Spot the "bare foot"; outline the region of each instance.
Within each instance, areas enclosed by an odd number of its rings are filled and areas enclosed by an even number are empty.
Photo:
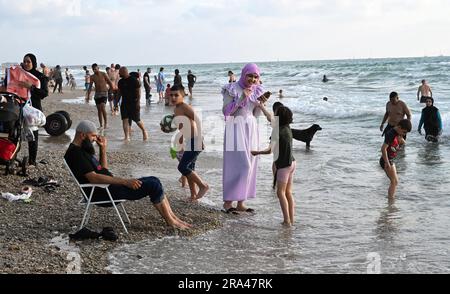
[[[292,227],[292,224],[289,222],[284,222],[282,223],[281,224],[281,225],[288,228]]]
[[[205,186],[199,189],[198,194],[196,198],[197,200],[203,198],[205,196],[209,189],[209,187],[210,186],[206,185]]]
[[[125,142],[129,142],[132,140],[128,137],[125,137],[124,140]]]
[[[181,185],[182,188],[187,188],[188,186],[187,180],[182,176],[179,180],[178,180]]]
[[[175,229],[184,230],[189,230],[191,227],[180,222],[177,221],[169,225]]]
[[[149,136],[147,131],[143,132],[143,141],[148,141]]]

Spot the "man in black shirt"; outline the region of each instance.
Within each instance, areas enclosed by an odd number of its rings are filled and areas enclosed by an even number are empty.
[[[83,121],[77,126],[75,139],[68,149],[64,157],[72,172],[75,176],[80,184],[103,184],[110,185],[109,190],[114,200],[139,200],[148,196],[155,207],[169,226],[180,229],[189,229],[191,225],[182,221],[173,213],[168,200],[164,195],[164,191],[161,183],[159,179],[155,177],[148,177],[139,179],[126,179],[113,176],[108,169],[107,152],[107,143],[106,138],[98,136],[96,131],[96,127],[91,121]],[[96,189],[93,197],[93,201],[105,201],[109,200],[107,193],[104,189]],[[100,155],[99,160],[95,157],[94,141],[100,147]],[[90,195],[90,188],[84,188],[87,195]]]
[[[122,98],[121,110],[121,114],[123,122],[123,127],[125,135],[125,141],[129,141],[131,137],[131,124],[133,120],[136,123],[142,131],[143,135],[143,140],[146,141],[148,140],[148,134],[143,123],[140,118],[140,89],[141,85],[139,80],[134,77],[130,76],[127,67],[121,67],[119,73],[121,80],[118,82],[119,94]]]
[[[152,98],[151,91],[151,85],[150,80],[151,68],[148,68],[146,72],[143,77],[144,82],[144,86],[146,94],[146,100],[147,104],[150,104],[151,102],[151,96]]]

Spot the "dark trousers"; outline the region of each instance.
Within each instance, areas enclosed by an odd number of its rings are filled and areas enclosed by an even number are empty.
[[[145,89],[146,96],[145,96],[147,101],[150,100],[151,96],[152,98],[151,92],[151,88],[149,87],[144,87]]]
[[[147,177],[139,179],[142,183],[141,189],[135,190],[131,189],[123,185],[110,185],[109,190],[113,199],[116,200],[123,200],[134,201],[149,197],[153,204],[158,204],[162,202],[164,198],[164,190],[162,185],[159,179],[155,177]],[[94,193],[93,201],[108,201],[109,197],[104,189],[96,189]],[[89,189],[84,190],[89,197],[91,190]]]
[[[63,80],[55,80],[55,84],[54,88],[53,93],[55,93],[57,88],[59,88],[58,91],[60,94],[62,91],[62,86]]]
[[[36,165],[36,161],[38,149],[39,131],[34,131],[33,134],[35,138],[35,141],[29,142],[28,141],[29,153],[29,164],[32,165]]]

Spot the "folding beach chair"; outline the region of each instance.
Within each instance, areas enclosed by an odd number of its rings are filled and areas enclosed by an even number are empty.
[[[85,226],[86,226],[89,220],[92,209],[92,206],[99,205],[112,205],[117,214],[122,225],[126,233],[129,234],[127,229],[120,213],[117,206],[121,207],[124,213],[127,223],[132,224],[125,209],[123,203],[127,200],[114,200],[111,195],[109,189],[110,185],[90,184],[80,184],[77,179],[72,172],[64,158],[63,160],[65,165],[69,171],[71,175],[77,184],[81,191],[83,196],[80,203],[86,205],[86,207],[83,219],[81,223],[80,230]],[[111,200],[105,201],[100,201],[96,202],[92,200],[93,195],[96,188],[101,189],[105,189],[110,199]],[[91,191],[89,197],[86,194],[83,188],[91,188]]]

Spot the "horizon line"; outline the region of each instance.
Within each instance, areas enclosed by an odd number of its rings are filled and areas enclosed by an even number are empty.
[[[341,61],[347,61],[370,60],[377,60],[400,59],[408,59],[431,58],[446,57],[450,57],[450,55],[444,55],[440,55],[422,56],[413,56],[391,57],[364,57],[342,58],[305,59],[301,60],[277,60],[255,61],[241,61],[219,62],[212,62],[190,63],[157,64],[153,64],[123,65],[127,67],[152,66],[159,67],[171,66],[170,67],[176,66],[199,65],[220,65],[239,64],[243,64],[251,62],[260,64],[269,63],[277,63],[300,62],[315,62],[334,61],[332,62]],[[58,64],[62,67],[79,67],[88,66],[90,65],[82,64],[64,65]],[[16,62],[3,62],[0,64],[3,68],[4,65],[19,64]],[[109,66],[106,64],[99,64],[99,66]]]

